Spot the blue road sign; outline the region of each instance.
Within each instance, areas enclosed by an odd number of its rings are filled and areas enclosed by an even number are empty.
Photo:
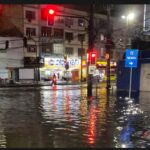
[[[138,53],[138,49],[127,49],[126,52],[126,58],[125,63],[125,67],[136,68],[137,67]]]

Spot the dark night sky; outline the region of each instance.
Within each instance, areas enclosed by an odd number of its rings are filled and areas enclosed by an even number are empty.
[[[134,4],[114,4],[111,6],[113,6],[111,11],[111,15],[114,16],[118,17],[124,15],[122,14],[127,14],[127,12],[136,12],[137,15],[140,16],[138,15],[142,16],[141,15],[143,16],[143,5],[141,4],[142,5]],[[66,4],[63,5],[66,7],[72,8],[74,9],[83,10],[89,12],[90,5],[89,4],[85,4],[87,5],[81,3],[80,5]],[[99,13],[106,14],[106,11],[104,5],[98,4],[97,4],[95,8],[95,12]]]

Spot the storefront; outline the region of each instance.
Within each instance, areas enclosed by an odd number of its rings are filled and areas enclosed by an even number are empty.
[[[65,65],[66,65],[64,61],[64,58],[62,57],[57,57],[59,58],[53,57],[45,57],[44,60],[44,67],[42,68],[40,68],[40,76],[41,80],[50,80],[53,76],[55,74],[57,78],[57,80],[63,80],[65,78],[70,78],[68,79],[72,80],[74,73],[72,72],[76,71],[80,73],[81,64],[81,60],[79,58],[73,57],[69,57],[67,60],[67,62],[69,66],[69,67],[66,71]],[[76,79],[79,80],[79,74],[77,75],[76,73]]]
[[[99,71],[101,80],[106,80],[107,74],[106,75],[107,71],[106,73],[107,62],[105,61],[97,61],[97,65],[96,63],[97,68]],[[116,77],[116,69],[117,63],[115,61],[111,61],[110,64],[110,75],[115,75]]]

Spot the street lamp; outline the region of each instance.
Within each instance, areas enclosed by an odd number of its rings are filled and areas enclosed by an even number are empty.
[[[127,42],[128,46],[127,48],[131,48],[131,41],[129,31],[129,26],[130,28],[129,23],[130,21],[134,20],[134,16],[135,18],[134,13],[131,13],[126,16],[128,17],[124,17],[122,16],[123,19],[126,19],[127,23],[127,30],[128,44]],[[130,73],[130,78],[129,89],[129,99],[131,96],[131,92],[130,91],[132,90],[131,86],[132,80],[132,68],[131,66]]]
[[[121,16],[121,18],[126,20],[127,30],[127,38],[129,39],[125,40],[129,42],[126,43],[126,48],[128,44],[128,48],[130,48],[131,44],[131,42],[129,32],[129,27],[130,27],[129,23],[134,20],[135,16],[135,14],[134,13],[130,13],[126,16],[125,15]]]

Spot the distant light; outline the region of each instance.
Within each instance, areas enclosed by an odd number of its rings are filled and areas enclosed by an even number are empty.
[[[123,19],[125,19],[127,17],[123,15],[123,16],[120,17]]]
[[[134,13],[130,13],[127,17],[129,20],[133,20],[135,16]]]
[[[128,147],[124,144],[122,144],[121,146],[122,148],[126,148]]]
[[[120,17],[123,19],[133,20],[135,18],[135,14],[133,13],[131,13],[126,16],[125,17],[124,15]]]

